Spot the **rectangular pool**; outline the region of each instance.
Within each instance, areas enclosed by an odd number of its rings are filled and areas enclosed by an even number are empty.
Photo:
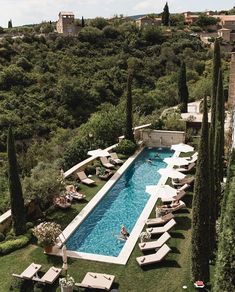
[[[173,156],[173,152],[165,148],[145,148],[132,163],[100,201],[71,235],[66,242],[66,245],[69,250],[85,253],[94,254],[117,257],[120,253],[126,242],[118,239],[122,223],[126,226],[127,230],[131,233],[150,196],[145,191],[146,186],[158,183],[160,176],[156,170],[167,166],[163,161],[164,158]],[[160,158],[154,157],[159,152]],[[152,159],[151,163],[147,160]]]

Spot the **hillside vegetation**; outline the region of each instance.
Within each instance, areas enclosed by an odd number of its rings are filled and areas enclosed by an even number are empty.
[[[210,95],[211,81],[211,51],[202,44],[200,40],[182,31],[168,31],[164,29],[150,27],[140,30],[130,23],[125,23],[111,26],[106,23],[102,25],[97,21],[93,25],[83,28],[78,37],[63,37],[53,33],[47,35],[31,34],[26,34],[21,38],[2,38],[0,45],[0,147],[1,178],[4,182],[1,184],[2,200],[5,210],[7,193],[5,156],[6,144],[6,134],[9,124],[13,127],[17,144],[19,166],[22,177],[30,176],[31,170],[40,163],[54,163],[55,170],[62,166],[65,170],[85,158],[88,149],[106,146],[116,142],[119,135],[123,134],[125,119],[125,95],[127,75],[127,61],[131,58],[138,64],[133,83],[133,100],[134,124],[138,125],[145,122],[153,122],[157,120],[162,109],[179,104],[177,84],[179,68],[182,60],[186,63],[189,92],[189,100],[201,99],[204,95]],[[169,118],[169,124],[172,129],[179,129],[179,122]]]

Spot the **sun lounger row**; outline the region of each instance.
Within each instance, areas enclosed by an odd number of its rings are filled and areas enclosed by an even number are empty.
[[[140,243],[139,242],[139,247],[141,251],[147,251],[153,249],[159,248],[169,240],[171,236],[170,235],[168,232],[164,232],[157,240],[153,241],[146,242]]]

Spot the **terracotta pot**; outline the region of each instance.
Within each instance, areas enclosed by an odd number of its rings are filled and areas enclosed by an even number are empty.
[[[62,286],[61,284],[61,292],[73,292],[73,287],[71,286]]]
[[[52,251],[53,246],[51,245],[47,245],[49,246],[45,246],[44,249],[45,253],[51,253]]]

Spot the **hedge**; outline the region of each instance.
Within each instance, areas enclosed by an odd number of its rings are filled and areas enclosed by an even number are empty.
[[[3,255],[7,254],[11,252],[19,249],[27,245],[29,242],[31,238],[31,235],[29,234],[25,234],[27,235],[21,235],[14,239],[13,239],[6,241],[0,243],[0,254]]]

